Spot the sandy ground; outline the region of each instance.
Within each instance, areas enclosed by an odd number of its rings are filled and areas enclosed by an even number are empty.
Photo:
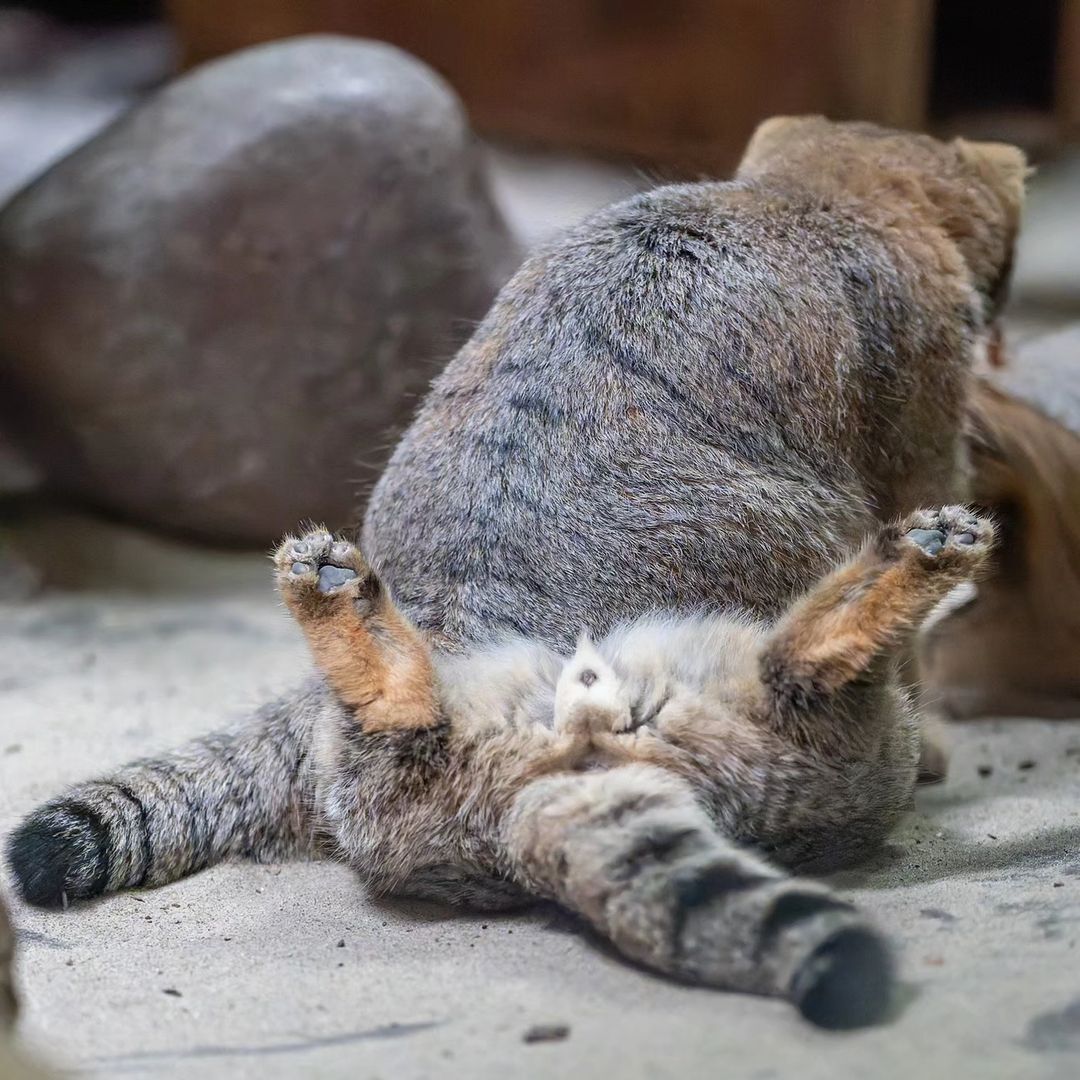
[[[28,1040],[58,1063],[93,1076],[382,1078],[546,1076],[701,1077],[1074,1077],[1080,1073],[1080,725],[1004,719],[957,729],[950,782],[920,794],[919,805],[878,863],[833,880],[889,930],[901,958],[902,986],[890,1024],[861,1034],[826,1034],[810,1028],[786,1005],[673,985],[625,965],[551,909],[511,918],[462,917],[428,906],[371,904],[347,870],[331,864],[272,866],[226,865],[165,888],[118,896],[59,914],[16,907]],[[40,514],[16,529],[22,543],[68,576],[69,588],[2,608],[0,621],[0,832],[64,784],[199,733],[297,679],[308,664],[298,635],[272,594],[265,559],[191,551],[125,531],[78,521],[85,561],[72,562],[63,544],[71,519]],[[568,1025],[562,1041],[526,1042],[534,1025]]]

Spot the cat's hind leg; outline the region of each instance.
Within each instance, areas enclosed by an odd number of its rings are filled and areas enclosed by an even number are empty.
[[[817,883],[788,877],[719,834],[696,798],[690,784],[667,771],[644,765],[629,765],[609,770],[548,777],[528,783],[519,793],[504,825],[504,841],[515,880],[582,916],[629,957],[663,974],[722,989],[791,998],[808,1019],[825,1027],[855,1027],[880,1020],[889,1003],[892,980],[891,954],[878,934],[858,912]]]
[[[777,622],[762,652],[760,666],[769,723],[801,743],[818,744],[822,735],[821,716],[846,700],[853,705],[859,696],[880,689],[894,664],[932,610],[952,590],[971,578],[982,566],[994,542],[993,522],[961,506],[915,512],[899,524],[886,526],[855,555],[815,586]]]
[[[287,537],[274,555],[277,583],[283,599],[304,632],[316,662],[337,695],[357,715],[366,731],[432,727],[438,720],[432,663],[429,644],[398,608],[358,548],[347,541],[337,540],[323,529],[316,529],[298,538]]]

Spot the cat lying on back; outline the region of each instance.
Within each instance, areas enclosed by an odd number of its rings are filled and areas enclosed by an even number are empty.
[[[823,1023],[860,1022],[880,1014],[888,972],[885,951],[857,915],[815,885],[786,878],[739,846],[748,840],[788,863],[858,854],[882,835],[909,798],[914,775],[913,711],[894,681],[895,652],[944,591],[974,570],[988,547],[989,525],[956,510],[904,517],[962,496],[961,428],[972,358],[1004,293],[1023,191],[1024,157],[1010,147],[936,140],[813,119],[769,121],[757,132],[734,182],[664,187],[601,212],[526,262],[436,385],[383,475],[367,513],[362,547],[374,572],[350,550],[308,537],[309,551],[288,550],[284,586],[329,679],[315,680],[235,728],[71,791],[30,816],[12,839],[9,856],[25,897],[42,905],[175,878],[230,855],[278,859],[333,843],[379,887],[488,905],[545,894],[579,911],[629,953],[657,969],[713,985],[788,995]],[[565,665],[583,628],[594,633],[599,661],[588,649]],[[874,539],[833,577],[828,571],[868,534]],[[659,610],[669,625],[662,633],[642,622]]]
[[[454,899],[489,908],[519,902],[529,894],[554,899],[587,919],[629,956],[666,973],[731,989],[793,997],[807,1016],[825,1024],[851,1024],[878,1017],[887,1002],[888,954],[858,913],[818,886],[787,878],[742,845],[764,849],[785,865],[846,861],[873,848],[909,804],[920,746],[916,709],[895,681],[895,661],[933,607],[980,566],[992,541],[992,526],[959,507],[916,513],[898,527],[887,527],[770,625],[740,615],[658,616],[620,626],[595,646],[584,637],[569,658],[534,640],[516,637],[464,654],[438,654],[402,613],[355,546],[318,531],[284,543],[277,556],[279,586],[343,709],[321,712],[312,731],[315,814],[344,857],[377,892]]]

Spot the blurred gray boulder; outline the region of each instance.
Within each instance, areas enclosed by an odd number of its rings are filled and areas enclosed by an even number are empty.
[[[258,47],[199,68],[148,99],[33,182],[0,213],[0,427],[12,434],[57,491],[129,518],[215,541],[266,544],[305,518],[343,526],[355,516],[361,485],[381,462],[423,388],[487,306],[518,260],[515,246],[488,195],[463,110],[450,89],[422,63],[387,45],[330,37],[309,37]]]
[[[19,448],[14,445],[4,431],[0,429],[0,497],[26,494],[36,490],[41,486],[43,478],[39,469]]]

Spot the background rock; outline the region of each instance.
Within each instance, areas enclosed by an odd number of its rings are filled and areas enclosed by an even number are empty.
[[[6,199],[33,177],[89,138],[130,106],[136,97],[161,84],[175,71],[176,53],[168,28],[154,24],[117,28],[103,34],[100,29],[76,28],[22,8],[0,7],[0,197]]]
[[[150,98],[25,188],[0,215],[0,425],[15,433],[59,491],[139,521],[219,541],[266,544],[305,517],[340,526],[354,517],[360,484],[380,463],[419,394],[512,269],[518,254],[486,191],[461,106],[446,85],[421,63],[386,45],[315,36],[259,47],[198,69]]]
[[[1004,367],[990,369],[983,377],[1001,391],[1026,403],[1080,437],[1080,322],[1073,322],[1048,333],[1039,335],[1022,343],[1013,350],[1014,355]]]
[[[24,494],[34,491],[40,487],[43,479],[39,467],[28,458],[26,454],[13,444],[3,430],[0,430],[0,497]]]

